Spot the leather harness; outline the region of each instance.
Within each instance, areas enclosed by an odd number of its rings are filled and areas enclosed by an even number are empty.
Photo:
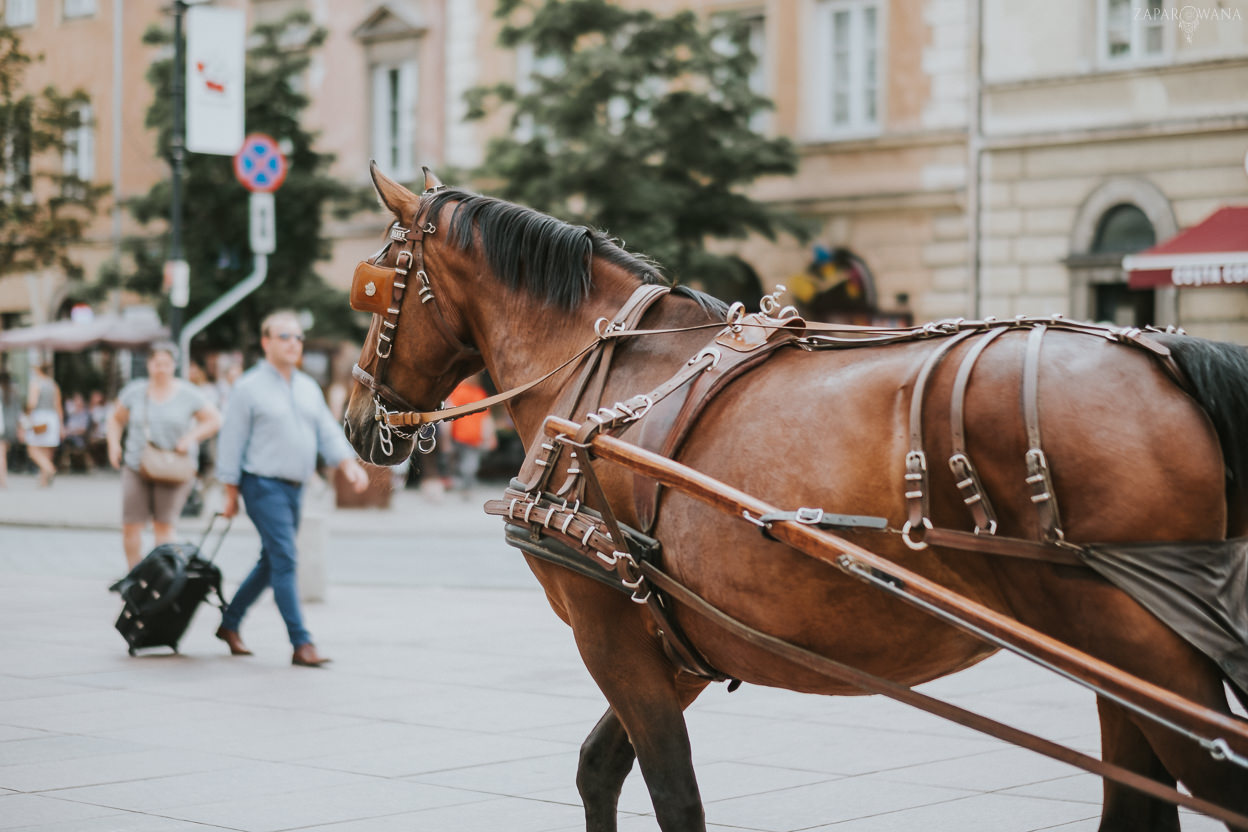
[[[639,329],[643,315],[670,292],[666,286],[639,285],[612,319],[598,319],[593,340],[544,376],[470,405],[424,412],[413,409],[385,381],[409,274],[420,280],[421,307],[432,304],[434,325],[458,358],[479,356],[477,349],[463,342],[446,320],[423,262],[423,240],[437,230],[421,208],[409,230],[396,223],[390,230],[391,241],[376,256],[357,265],[351,289],[351,306],[381,315],[372,374],[356,364],[352,376],[374,392],[377,420],[384,445],[390,432],[416,427],[419,448],[432,450],[432,424],[479,411],[518,396],[570,366],[581,365],[574,381],[566,387],[555,410],[557,416],[589,411],[576,436],[535,443],[503,499],[486,502],[486,512],[509,520],[509,539],[529,538],[524,551],[541,552],[544,537],[559,541],[565,556],[547,558],[566,566],[569,550],[616,572],[616,586],[650,609],[673,661],[699,676],[722,679],[671,622],[662,599],[645,585],[641,564],[655,561],[660,546],[648,536],[656,524],[661,496],[659,483],[638,474],[633,477],[633,507],[640,529],[620,525],[598,484],[586,447],[595,435],[629,432],[636,444],[672,459],[707,405],[730,384],[788,345],[816,351],[942,339],[918,370],[911,388],[908,449],[905,460],[907,518],[899,530],[880,517],[835,514],[822,508],[803,507],[748,519],[768,535],[776,523],[794,522],[820,527],[895,534],[910,548],[939,547],[1080,566],[1079,547],[1064,540],[1050,468],[1041,443],[1038,402],[1039,357],[1044,335],[1054,329],[1084,333],[1148,350],[1182,386],[1186,381],[1165,346],[1141,331],[1068,321],[1059,317],[943,321],[899,329],[808,323],[767,295],[761,311],[748,315],[735,303],[722,323],[658,330]],[[1038,540],[998,536],[996,515],[966,448],[965,395],[975,363],[1004,332],[1028,329],[1019,399],[1028,442],[1025,479],[1036,513]],[[923,433],[923,412],[928,386],[942,360],[963,342],[970,344],[956,373],[949,405],[952,440],[951,469],[975,531],[935,527],[930,519],[928,469]],[[716,330],[709,343],[653,390],[607,407],[600,403],[619,339],[700,330]],[[396,246],[393,267],[382,265]]]

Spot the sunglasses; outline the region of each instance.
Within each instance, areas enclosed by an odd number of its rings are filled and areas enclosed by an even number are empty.
[[[269,336],[285,342],[296,340],[302,343],[305,339],[304,334],[284,333],[277,333]]]

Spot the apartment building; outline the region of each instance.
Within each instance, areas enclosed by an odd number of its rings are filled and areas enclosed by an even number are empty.
[[[1059,0],[1046,4],[983,0],[620,0],[664,14],[689,7],[706,16],[732,12],[749,18],[761,60],[755,85],[775,100],[776,110],[760,119],[759,128],[794,139],[801,159],[797,176],[757,182],[754,195],[812,218],[818,231],[812,241],[751,239],[731,246],[759,272],[763,285],[822,292],[846,276],[842,269],[812,269],[822,252],[848,252],[872,277],[879,311],[924,320],[944,317],[1057,313],[1127,323],[1179,323],[1192,331],[1248,343],[1248,295],[1241,288],[1129,288],[1121,259],[1198,223],[1222,205],[1248,202],[1244,155],[1248,148],[1248,0],[1210,0],[1205,6],[1179,6],[1177,0]],[[465,123],[462,94],[473,85],[526,79],[534,60],[498,47],[494,0],[217,0],[247,9],[253,20],[278,18],[294,8],[305,8],[331,35],[303,81],[312,101],[307,125],[320,133],[320,148],[337,156],[331,172],[348,183],[366,184],[369,158],[401,180],[414,180],[421,165],[466,171],[480,162],[489,136],[508,128],[502,115]],[[57,57],[32,70],[31,82],[87,86],[93,97],[95,179],[105,181],[119,168],[118,195],[138,194],[167,173],[142,122],[150,92],[141,77],[152,57],[137,40],[143,29],[164,14],[158,0],[5,0],[6,12],[34,17],[22,32],[29,46]],[[345,287],[355,261],[373,250],[383,219],[365,211],[351,220],[330,222],[333,259],[318,270],[331,282]],[[0,279],[0,311],[42,301],[54,315],[55,304],[24,289],[31,280]],[[124,218],[105,217],[93,231],[89,258],[107,259]]]

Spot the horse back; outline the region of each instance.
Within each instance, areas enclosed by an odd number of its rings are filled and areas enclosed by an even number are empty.
[[[919,371],[938,341],[919,342],[816,353],[784,350],[728,387],[708,404],[677,455],[682,462],[784,509],[813,505],[837,513],[882,515],[899,528],[906,517],[905,458],[911,447],[909,417]],[[1039,425],[1067,538],[1076,541],[1211,539],[1224,535],[1226,514],[1219,443],[1207,415],[1145,353],[1089,335],[1056,331],[1044,337],[1038,379]],[[991,654],[984,645],[840,574],[827,565],[765,539],[747,523],[730,523],[678,493],[665,495],[656,529],[668,568],[709,600],[773,633],[911,685],[950,672]],[[966,446],[1000,519],[999,535],[1037,539],[1039,528],[1024,461],[1029,445],[1021,403],[1026,332],[1008,332],[978,357],[965,392]],[[1017,587],[1060,586],[1061,568],[960,551],[910,549],[894,534],[857,533],[855,541],[990,607],[1016,614],[1029,604]],[[953,381],[970,344],[956,346],[933,373],[923,395],[922,443],[929,463],[932,523],[968,531],[972,525],[946,461],[951,454]],[[740,645],[729,645],[698,621],[687,623],[712,660],[757,682],[792,685],[792,668],[774,668],[766,657],[754,656],[740,668]],[[802,689],[843,693],[811,678]]]

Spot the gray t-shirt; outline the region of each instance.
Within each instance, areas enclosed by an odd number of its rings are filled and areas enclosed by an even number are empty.
[[[148,379],[131,381],[122,391],[118,399],[119,404],[127,409],[129,414],[123,450],[123,464],[127,467],[137,470],[143,449],[149,439],[154,445],[166,449],[173,449],[180,438],[190,430],[195,414],[209,404],[200,391],[188,383],[175,379],[173,396],[162,403],[147,398]],[[194,443],[189,451],[193,460],[197,458],[198,450]]]

